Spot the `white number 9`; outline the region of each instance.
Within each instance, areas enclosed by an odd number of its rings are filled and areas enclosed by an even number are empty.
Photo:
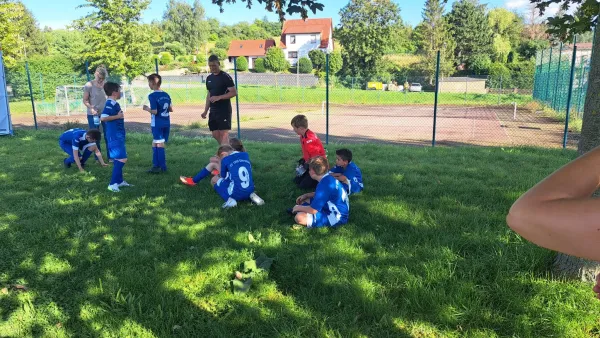
[[[250,176],[247,168],[245,167],[240,167],[238,173],[238,175],[241,181],[241,184],[242,188],[246,189],[247,188],[250,186]]]

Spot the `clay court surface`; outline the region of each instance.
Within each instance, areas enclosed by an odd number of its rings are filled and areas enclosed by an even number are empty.
[[[518,146],[525,145],[549,147],[562,147],[564,123],[555,121],[525,109],[518,109],[515,118],[513,106],[484,106],[464,107],[440,106],[437,113],[436,143],[450,145],[463,144],[493,146]],[[387,106],[331,105],[329,111],[329,142],[353,143],[360,142],[419,144],[431,144],[434,112],[432,106]],[[309,125],[325,142],[326,124],[326,116],[324,107],[320,105],[287,105],[279,104],[240,104],[240,124],[242,138],[250,140],[280,142],[297,142],[297,137],[290,128],[290,119],[297,114],[306,114],[309,120]],[[198,105],[176,106],[171,118],[173,134],[194,135],[209,135],[207,121],[200,118],[204,106]],[[145,131],[149,130],[150,116],[138,107],[129,106],[125,114],[127,130]],[[53,127],[60,128],[67,122],[87,125],[86,115],[72,115],[70,116],[38,116],[38,125],[43,128]],[[12,117],[15,128],[33,126],[33,118],[27,114]],[[237,133],[237,121],[234,107],[232,130]],[[576,134],[570,138],[569,146],[575,146]]]

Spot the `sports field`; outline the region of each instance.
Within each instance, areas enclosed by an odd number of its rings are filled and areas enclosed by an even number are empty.
[[[349,145],[364,175],[365,191],[351,198],[350,222],[339,229],[293,230],[291,218],[283,212],[300,192],[290,184],[294,161],[299,157],[299,145],[246,142],[254,168],[257,191],[267,202],[261,207],[244,204],[225,212],[220,209],[221,201],[206,183],[190,189],[177,181],[179,174],[194,174],[216,150],[213,139],[173,137],[167,149],[169,173],[152,177],[144,172],[151,164],[150,135],[130,132],[127,139],[129,158],[124,177],[135,186],[114,195],[106,190],[111,170],[90,164],[88,174],[62,168],[63,154],[56,143],[60,130],[30,131],[17,129],[15,137],[0,137],[0,153],[3,165],[0,181],[0,336],[100,337],[265,337],[591,337],[600,332],[597,315],[600,309],[589,284],[559,280],[548,273],[553,253],[530,244],[508,229],[504,219],[510,205],[524,191],[563,164],[576,157],[576,152],[549,149],[461,147],[403,147],[395,145]],[[232,294],[228,284],[241,263],[262,254],[275,259],[269,272],[259,275],[245,297]],[[338,145],[328,147],[330,160],[334,151]]]

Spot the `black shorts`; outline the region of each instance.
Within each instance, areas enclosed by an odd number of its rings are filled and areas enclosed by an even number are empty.
[[[210,112],[209,117],[208,125],[210,131],[221,130],[231,130],[231,125],[232,111],[222,113],[218,113]]]

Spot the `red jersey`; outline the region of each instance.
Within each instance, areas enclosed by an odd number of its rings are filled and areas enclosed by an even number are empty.
[[[304,136],[300,136],[301,145],[303,154],[303,159],[307,162],[312,158],[316,156],[321,156],[325,157],[326,155],[322,143],[316,134],[310,130],[307,130]]]

